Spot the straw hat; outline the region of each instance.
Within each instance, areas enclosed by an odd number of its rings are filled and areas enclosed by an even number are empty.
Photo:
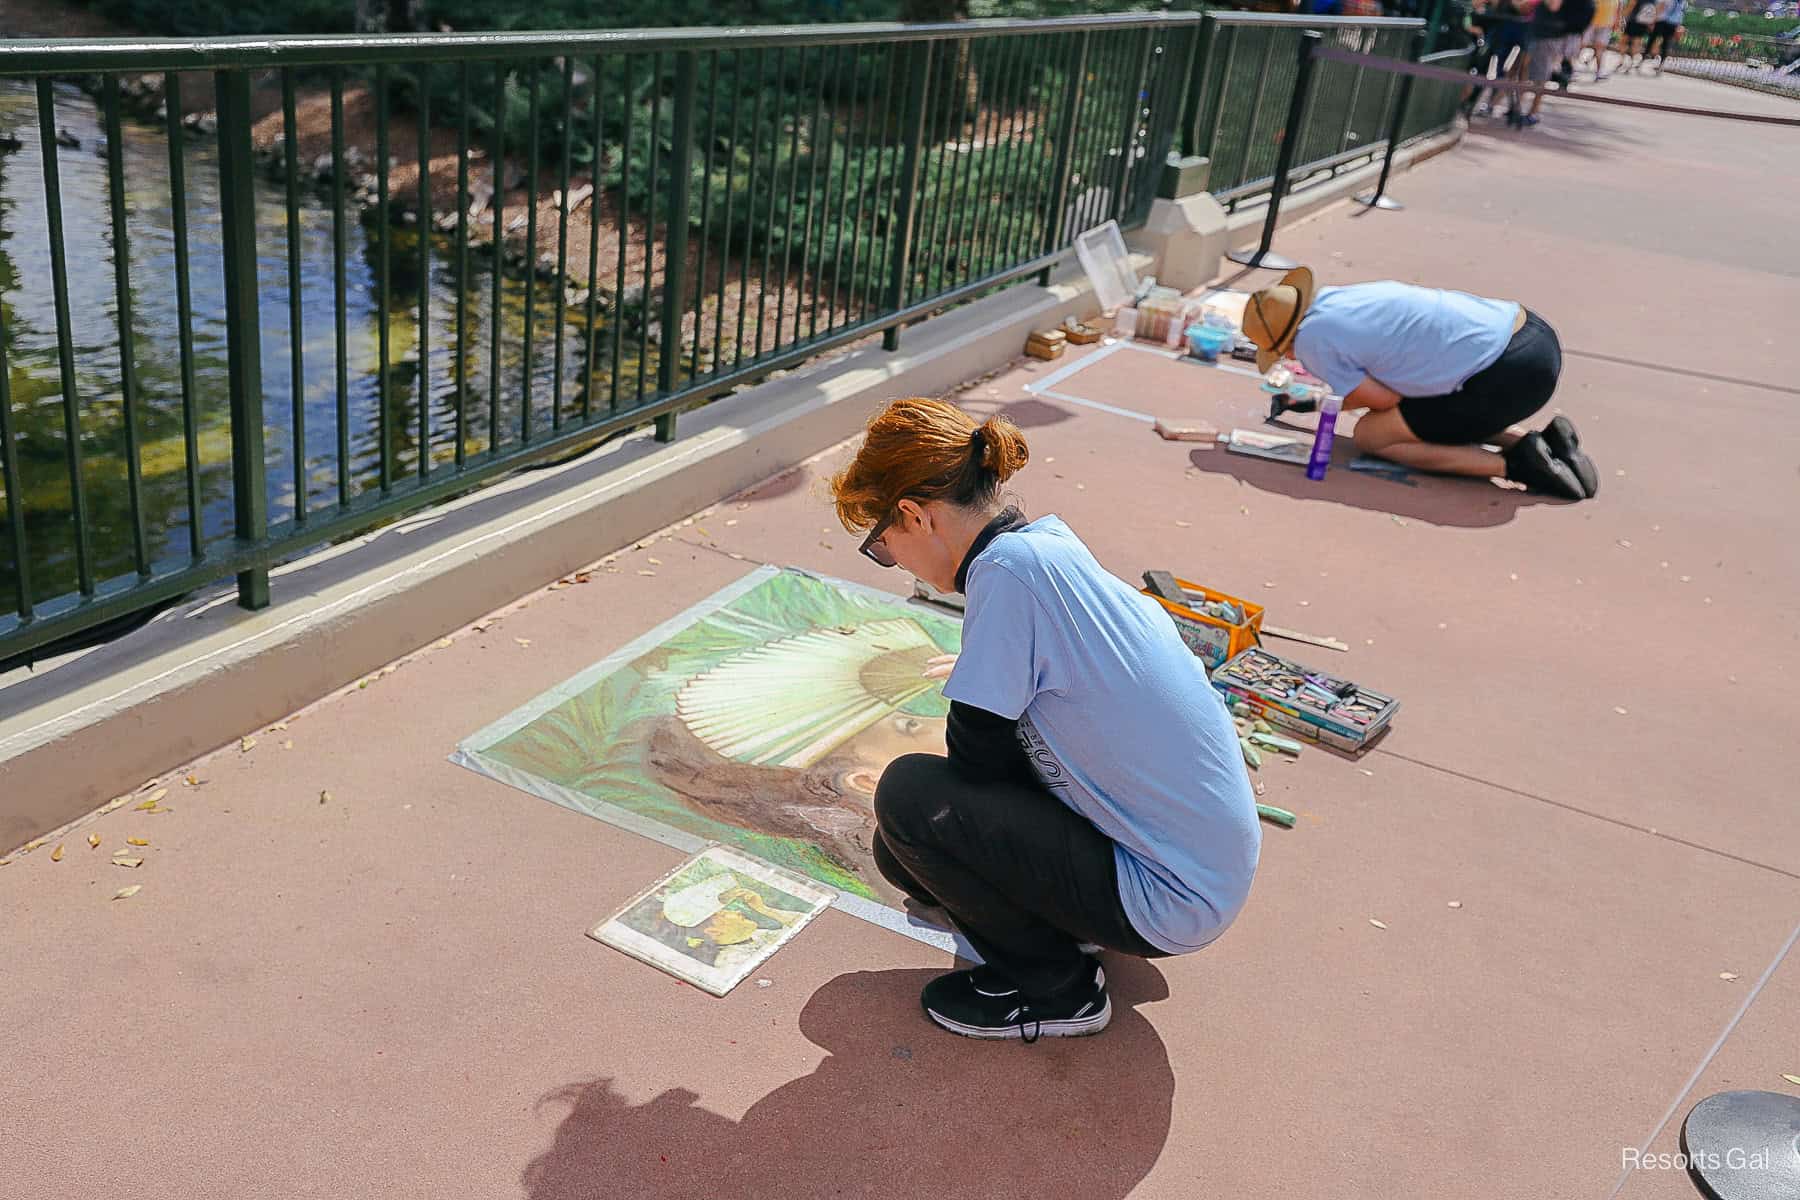
[[[1246,305],[1243,322],[1243,333],[1260,348],[1256,361],[1259,372],[1266,373],[1290,351],[1301,320],[1312,304],[1315,288],[1311,269],[1301,266],[1289,271],[1277,284],[1253,293]]]

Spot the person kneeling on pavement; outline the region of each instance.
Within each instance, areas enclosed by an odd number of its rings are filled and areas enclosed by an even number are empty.
[[[1072,529],[1054,515],[1029,520],[999,499],[1000,486],[1028,462],[1026,439],[1003,417],[980,424],[947,402],[914,398],[895,401],[872,421],[855,459],[831,481],[837,513],[847,530],[868,532],[861,551],[883,567],[902,566],[939,591],[967,597],[961,647],[942,690],[950,702],[945,755],[912,754],[891,762],[876,786],[873,858],[884,876],[921,906],[942,907],[985,964],[943,975],[925,986],[921,999],[928,1018],[953,1034],[992,1039],[1090,1035],[1106,1027],[1112,1012],[1097,948],[1145,958],[1188,953],[1210,944],[1233,922],[1246,900],[1260,854],[1261,832],[1235,729],[1221,698],[1161,607],[1101,567]]]
[[[1342,410],[1363,410],[1353,433],[1358,449],[1424,472],[1514,480],[1537,492],[1576,500],[1595,496],[1599,478],[1571,420],[1559,414],[1539,433],[1516,426],[1550,402],[1561,373],[1561,349],[1555,330],[1542,318],[1517,303],[1388,281],[1316,289],[1311,271],[1302,266],[1249,298],[1243,332],[1259,347],[1257,366],[1263,373],[1290,356],[1342,398]]]

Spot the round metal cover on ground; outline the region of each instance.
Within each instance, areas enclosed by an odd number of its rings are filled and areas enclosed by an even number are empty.
[[[1680,1142],[1689,1175],[1704,1196],[1717,1200],[1789,1200],[1800,1195],[1800,1097],[1765,1091],[1734,1091],[1712,1095],[1694,1106],[1684,1121]]]

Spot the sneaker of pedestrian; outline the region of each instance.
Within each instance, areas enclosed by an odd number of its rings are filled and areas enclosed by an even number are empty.
[[[1507,479],[1525,484],[1532,491],[1573,500],[1585,499],[1587,494],[1573,468],[1553,455],[1542,433],[1533,432],[1522,438],[1504,453]]]
[[[921,1001],[927,1015],[936,1025],[961,1036],[993,1040],[1018,1039],[1030,1044],[1042,1037],[1087,1036],[1101,1032],[1110,1021],[1112,1010],[1101,965],[1089,961],[1075,982],[1055,994],[1028,999],[1009,978],[989,965],[955,972],[935,978],[922,990]]]
[[[1540,117],[1536,114],[1533,114],[1522,117],[1520,123],[1522,127],[1536,127],[1540,122]]]
[[[1593,498],[1597,493],[1599,476],[1594,463],[1580,448],[1579,436],[1575,426],[1566,416],[1557,415],[1542,432],[1545,444],[1556,458],[1569,466],[1581,484],[1586,498]]]

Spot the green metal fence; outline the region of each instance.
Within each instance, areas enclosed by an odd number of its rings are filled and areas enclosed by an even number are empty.
[[[1401,144],[1446,128],[1453,123],[1462,105],[1469,85],[1420,78],[1416,80],[1401,127]],[[1451,70],[1464,71],[1472,65],[1474,57],[1473,48],[1460,48],[1424,55],[1419,60],[1422,64]]]
[[[678,411],[827,350],[907,323],[1054,265],[1080,231],[1109,218],[1141,224],[1170,148],[1213,154],[1216,184],[1234,201],[1267,186],[1299,29],[1319,28],[1353,48],[1398,55],[1417,23],[1172,12],[1020,22],[168,42],[16,42],[0,45],[0,598],[0,662],[235,574],[245,607],[267,604],[270,566],[510,472],[650,421],[670,440]],[[1330,64],[1303,138],[1308,171],[1378,153],[1394,77]]]
[[[1228,207],[1270,190],[1285,118],[1297,75],[1300,40],[1306,30],[1320,30],[1328,45],[1361,54],[1394,58],[1408,57],[1426,23],[1410,18],[1300,18],[1241,12],[1207,12],[1201,37],[1188,133],[1190,151],[1211,158],[1211,190]],[[1295,149],[1294,178],[1356,165],[1382,152],[1399,76],[1349,64],[1326,62],[1317,65],[1301,141]]]

